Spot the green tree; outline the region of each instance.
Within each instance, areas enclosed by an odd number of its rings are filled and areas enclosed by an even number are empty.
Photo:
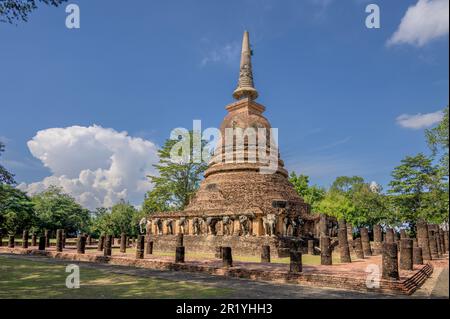
[[[160,210],[182,210],[188,205],[191,198],[195,193],[198,188],[203,175],[207,167],[205,160],[197,164],[193,159],[195,156],[193,142],[195,133],[191,132],[187,134],[183,134],[179,140],[168,139],[163,146],[158,152],[160,160],[158,164],[153,166],[159,171],[159,176],[148,176],[154,185],[153,190],[147,194],[143,204],[144,210],[150,213]],[[205,146],[206,142],[201,140],[202,150]],[[173,155],[179,156],[179,159],[174,160]],[[177,148],[178,145],[184,145],[184,147]]]
[[[311,206],[313,212],[315,212],[317,207],[318,203],[323,200],[326,194],[326,190],[325,189],[315,185],[309,186],[309,177],[305,175],[297,175],[294,171],[290,175],[289,180],[293,185],[296,191],[299,195],[301,197]]]
[[[110,210],[103,208],[98,208],[94,214],[92,232],[97,235],[102,234],[110,234],[117,237],[122,233],[125,233],[129,236],[134,236],[138,234],[138,225],[140,214],[140,212],[134,208],[131,204],[123,200],[113,206]]]
[[[30,13],[38,8],[37,3],[39,2],[44,4],[53,6],[57,7],[63,3],[68,1],[66,0],[0,0],[0,22],[5,22],[12,23],[15,21],[21,20],[26,22]]]
[[[12,234],[16,234],[25,229],[32,227],[36,220],[36,218],[32,203],[29,197],[23,192],[9,185],[4,184],[0,184],[0,233],[6,232]]]
[[[0,185],[2,184],[13,185],[15,184],[14,175],[11,173],[4,167],[0,164]],[[1,154],[5,151],[5,146],[0,140],[0,156],[1,158]]]
[[[89,211],[77,203],[74,198],[67,194],[63,193],[62,189],[51,185],[47,190],[32,197],[32,199],[38,220],[38,227],[41,231],[45,230],[55,231],[60,228],[65,230],[68,234],[73,235],[78,232],[84,232],[88,231],[90,223],[90,216]]]
[[[444,110],[444,115],[442,121],[434,128],[426,131],[426,136],[428,144],[431,150],[432,150],[433,156],[437,155],[440,150],[443,153],[441,157],[440,162],[443,168],[444,174],[448,179],[449,173],[449,105]]]
[[[323,201],[317,205],[317,211],[338,218],[343,218],[348,222],[357,227],[366,226],[370,226],[388,219],[389,214],[387,214],[388,207],[386,197],[381,193],[381,189],[373,190],[370,184],[365,182],[363,178],[358,176],[341,176],[336,178]]]
[[[421,153],[415,156],[408,156],[402,160],[400,165],[395,168],[392,173],[392,180],[389,184],[390,188],[387,193],[395,195],[391,197],[394,206],[402,222],[414,223],[419,219],[423,218],[428,219],[433,216],[440,214],[439,210],[433,209],[430,205],[430,198],[434,197],[436,200],[436,196],[442,188],[442,177],[437,166],[433,165],[432,159]],[[439,203],[439,208],[443,205]]]
[[[356,209],[351,200],[346,196],[342,193],[334,191],[328,191],[325,196],[316,206],[317,212],[323,213],[329,216],[334,217],[338,219],[344,219],[354,225],[356,220],[355,219],[355,213]]]

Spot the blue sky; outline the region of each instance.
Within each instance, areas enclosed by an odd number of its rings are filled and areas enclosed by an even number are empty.
[[[273,126],[279,129],[280,151],[288,169],[310,175],[312,183],[327,186],[339,175],[358,175],[386,186],[391,171],[405,156],[427,151],[423,128],[436,122],[432,115],[427,119],[420,116],[402,126],[397,121],[398,116],[434,113],[448,105],[448,15],[435,8],[430,12],[447,20],[445,30],[402,30],[396,42],[388,46],[388,41],[399,28],[409,7],[416,6],[406,27],[414,28],[414,13],[421,14],[417,1],[316,0],[144,1],[125,2],[116,0],[77,0],[81,13],[81,29],[66,29],[64,8],[41,7],[30,16],[29,22],[16,25],[0,24],[0,107],[1,111],[0,138],[7,144],[7,151],[2,157],[3,164],[16,174],[17,181],[27,187],[46,178],[66,176],[74,187],[82,188],[90,179],[82,180],[81,172],[86,169],[101,180],[108,179],[112,170],[127,172],[136,157],[125,158],[134,141],[151,152],[169,136],[171,130],[177,127],[191,128],[193,119],[201,119],[205,127],[218,127],[226,113],[224,107],[233,101],[231,95],[237,83],[240,45],[244,29],[249,30],[254,52],[253,60],[255,84],[260,94],[258,102],[266,106],[266,115]],[[381,29],[367,29],[365,7],[369,3],[379,4],[381,11]],[[119,132],[126,131],[128,136],[121,135],[120,148],[110,141],[103,154],[95,154],[97,135],[108,128],[107,135],[114,139]],[[53,128],[60,128],[67,139],[64,143],[58,142]],[[132,201],[138,202],[145,186],[133,192]],[[442,0],[421,0],[423,5],[442,4]],[[29,141],[44,129],[43,135],[30,146]],[[89,202],[89,191],[75,190]],[[137,155],[144,171],[148,168],[141,155]],[[102,202],[106,189],[97,190]],[[111,165],[121,155],[122,165]],[[73,126],[77,128],[69,132],[63,129]],[[69,190],[71,185],[60,183]]]

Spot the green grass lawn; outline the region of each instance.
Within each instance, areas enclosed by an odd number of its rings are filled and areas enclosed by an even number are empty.
[[[163,279],[149,278],[110,273],[102,270],[87,268],[80,264],[80,289],[70,289],[65,286],[66,277],[70,274],[65,272],[66,265],[43,262],[16,259],[0,256],[0,299],[12,298],[16,299],[49,298],[83,298],[88,299],[111,298],[203,298],[227,297],[231,293],[231,289],[225,289],[184,282],[171,281]]]

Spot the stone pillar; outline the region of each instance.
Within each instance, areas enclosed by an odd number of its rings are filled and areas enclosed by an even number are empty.
[[[14,248],[15,246],[15,236],[13,235],[9,235],[8,248]]]
[[[353,227],[352,225],[347,223],[347,239],[350,245],[351,242],[352,244],[353,238]]]
[[[77,238],[77,253],[80,254],[84,254],[85,252],[86,237],[83,235],[78,235]]]
[[[50,232],[49,230],[45,230],[44,235],[46,239],[45,241],[45,245],[47,248],[50,247]]]
[[[136,255],[136,259],[143,259],[144,257],[145,240],[145,236],[143,235],[139,235],[137,239]]]
[[[39,239],[39,244],[38,248],[40,251],[44,251],[46,247],[46,237],[44,236],[40,236]]]
[[[314,244],[314,240],[308,240],[308,254],[311,255],[315,255]]]
[[[444,231],[441,229],[439,229],[439,235],[441,247],[441,252],[442,254],[446,254],[447,253],[445,247],[445,238]]]
[[[31,246],[37,246],[37,238],[36,234],[33,233],[32,236],[31,242]]]
[[[125,233],[121,233],[120,244],[120,252],[122,253],[126,253],[127,243],[127,237]]]
[[[405,239],[409,238],[407,234],[405,229],[401,229],[400,232],[400,239]]]
[[[327,218],[325,214],[320,214],[319,225],[319,237],[326,236],[328,236],[328,227]]]
[[[180,246],[176,247],[176,254],[175,263],[184,263],[185,261],[185,247],[183,246]]]
[[[347,228],[345,220],[340,220],[339,222],[338,235],[340,258],[341,263],[347,263],[351,262],[350,251],[348,242],[347,237]]]
[[[220,259],[222,259],[222,246],[216,246],[215,249],[215,258]]]
[[[270,250],[270,246],[266,245],[264,245],[263,247],[262,245],[261,258],[261,262],[264,263],[270,263],[271,261]]]
[[[354,251],[357,259],[364,259],[364,255],[362,243],[361,238],[357,238],[353,241],[354,245]]]
[[[417,238],[413,238],[412,241],[413,239],[413,247],[419,247],[418,244]]]
[[[393,243],[386,243],[386,241],[383,245],[382,264],[382,278],[389,280],[399,280],[398,263],[397,255],[398,253],[397,244]]]
[[[449,253],[449,231],[445,231],[444,234],[444,240],[445,252],[448,253]]]
[[[153,241],[149,240],[147,242],[146,250],[146,254],[151,255],[153,252]]]
[[[439,258],[437,246],[437,243],[436,238],[433,232],[434,231],[429,231],[428,236],[429,236],[429,240],[431,257],[432,259],[436,259]]]
[[[417,229],[416,233],[417,235],[418,245],[421,249],[422,247],[422,252],[423,260],[431,260],[431,256],[429,240],[428,233],[428,228],[427,224],[423,221],[419,221],[416,225]]]
[[[67,239],[65,232],[63,228],[62,232],[63,230],[62,241],[62,247],[65,248],[66,242],[66,237]]]
[[[361,239],[363,250],[365,256],[372,256],[372,252],[370,244],[370,240],[368,230],[368,229],[364,227],[360,229]]]
[[[112,254],[112,248],[113,236],[111,235],[106,235],[105,237],[104,248],[103,253],[104,251],[104,256],[111,256]]]
[[[232,259],[232,252],[231,247],[222,247],[222,257],[223,267],[229,268],[227,267],[232,267],[233,262]]]
[[[184,235],[181,233],[180,233],[176,235],[176,247],[179,247],[184,246]]]
[[[302,254],[300,251],[296,250],[291,250],[290,253],[290,272],[293,273],[298,273],[302,272]]]
[[[394,243],[395,241],[394,230],[391,228],[387,228],[386,230],[385,239],[385,243]]]
[[[422,250],[422,248],[418,247],[413,247],[413,264],[420,265],[424,264],[423,263]]]
[[[56,236],[56,251],[58,252],[62,252],[63,250],[63,230],[61,229],[57,229]]]
[[[413,242],[412,240],[407,238],[403,238],[402,240],[401,238],[400,259],[400,269],[403,270],[413,270]]]
[[[374,255],[378,255],[381,254],[382,248],[383,236],[382,229],[381,225],[374,225],[373,229],[374,233],[374,246],[373,253]]]
[[[442,256],[443,252],[441,248],[442,248],[441,246],[441,242],[439,232],[435,232],[434,235],[436,239],[436,240],[438,255],[440,257]]]
[[[28,248],[28,244],[29,236],[28,230],[24,230],[23,232],[22,241],[22,248]]]
[[[106,235],[102,235],[99,237],[97,251],[102,251],[104,250],[105,236]]]
[[[332,251],[330,245],[331,247],[331,240],[329,236],[322,236],[320,239],[321,260],[321,265],[332,265]]]

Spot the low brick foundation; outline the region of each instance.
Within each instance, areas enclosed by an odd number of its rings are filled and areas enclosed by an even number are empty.
[[[260,256],[262,247],[269,246],[273,256],[278,257],[287,257],[290,255],[285,253],[285,249],[301,249],[303,253],[307,253],[307,241],[301,240],[297,238],[291,238],[260,236],[202,236],[184,235],[184,245],[187,251],[196,252],[215,253],[216,247],[222,246],[231,247],[234,254],[239,255],[256,256]],[[148,235],[147,238],[154,242],[153,250],[157,251],[174,251],[176,247],[177,235]]]
[[[380,293],[409,295],[419,288],[433,272],[433,267],[430,263],[423,265],[415,266],[415,271],[409,271],[398,280],[389,281],[381,279],[379,288],[367,288],[364,268],[342,272],[340,266],[304,266],[303,273],[289,273],[289,265],[273,264],[265,264],[236,262],[232,268],[222,268],[220,260],[190,261],[183,263],[175,263],[170,260],[152,257],[143,259],[135,259],[126,255],[106,257],[102,255],[92,253],[78,254],[71,252],[58,252],[50,250],[42,251],[34,249],[11,248],[1,247],[0,253],[46,256],[46,257],[72,261],[88,262],[162,270],[193,272],[207,273],[207,274],[272,282],[287,283],[319,287],[344,289]]]

